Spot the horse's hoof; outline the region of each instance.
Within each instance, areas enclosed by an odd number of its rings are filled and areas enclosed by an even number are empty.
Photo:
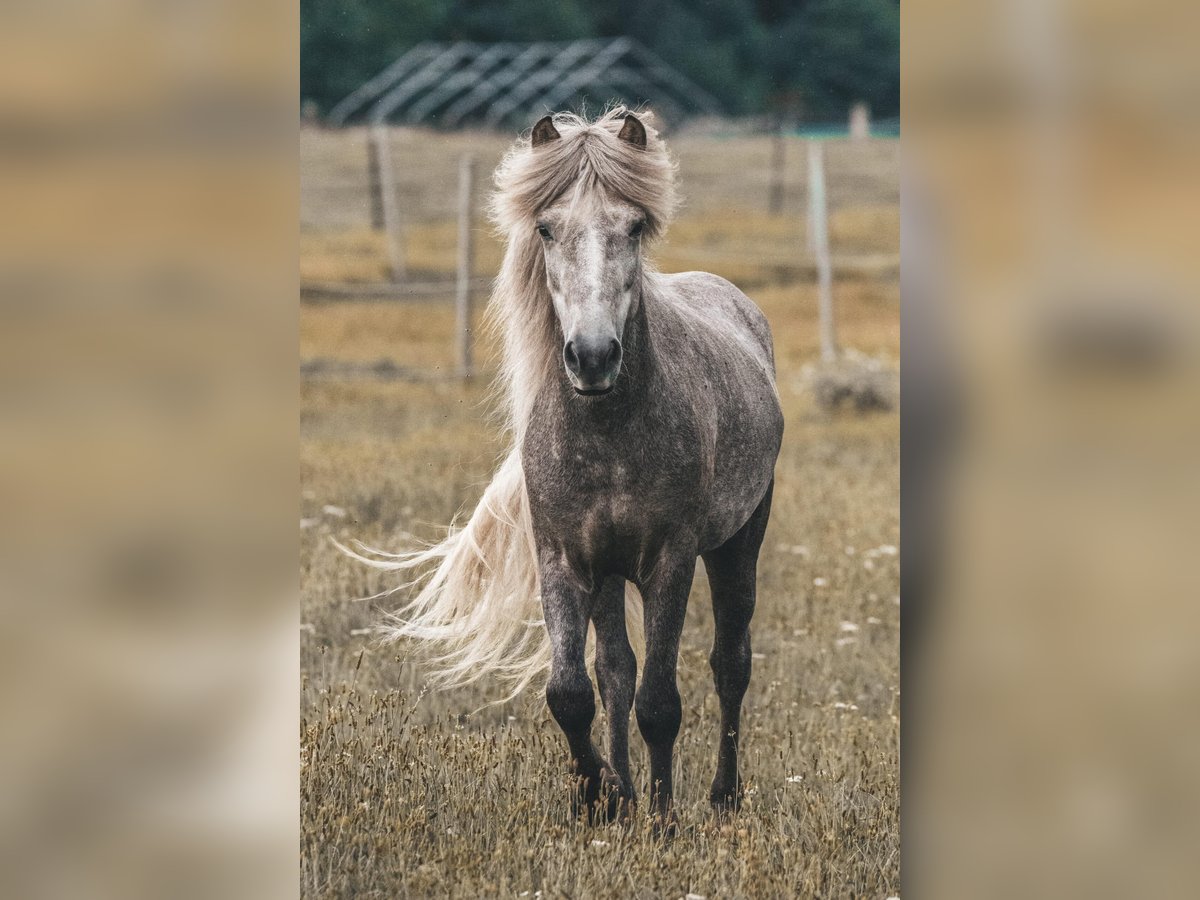
[[[572,797],[572,816],[578,819],[586,813],[590,824],[603,824],[620,821],[627,821],[634,806],[634,798],[619,776],[606,768],[601,770],[600,778],[582,778],[579,789]]]
[[[679,829],[678,819],[674,811],[670,810],[664,814],[660,813],[654,814],[652,822],[652,833],[656,839],[669,842],[677,836]]]
[[[601,771],[600,782],[590,802],[593,820],[597,825],[627,820],[632,802],[632,794],[618,775],[606,768]]]
[[[743,791],[740,778],[735,785],[731,787],[721,783],[714,783],[710,792],[710,803],[715,814],[719,817],[726,816],[737,812],[742,804]]]
[[[724,793],[710,795],[710,803],[713,811],[716,816],[721,817],[732,815],[740,810],[741,802],[741,795],[738,793]]]

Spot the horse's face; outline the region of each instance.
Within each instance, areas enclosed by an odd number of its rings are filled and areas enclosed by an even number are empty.
[[[541,213],[536,222],[538,237],[543,245],[547,282],[563,338],[563,359],[569,381],[580,395],[601,395],[611,390],[621,369],[624,330],[640,299],[642,247],[645,214],[639,208],[622,200],[597,196],[572,198],[570,191],[567,196]]]

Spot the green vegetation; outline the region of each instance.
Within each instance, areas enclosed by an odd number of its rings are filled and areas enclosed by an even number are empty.
[[[841,120],[852,103],[865,100],[878,118],[894,117],[899,111],[899,0],[714,0],[701,4],[677,0],[616,0],[598,5],[578,0],[301,0],[301,95],[326,110],[415,44],[428,40],[520,41],[557,40],[625,35],[638,40],[720,100],[734,115],[778,110],[805,121]]]

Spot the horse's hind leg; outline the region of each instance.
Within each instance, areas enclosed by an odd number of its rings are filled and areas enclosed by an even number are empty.
[[[736,809],[740,802],[742,787],[738,764],[738,752],[741,706],[751,675],[751,645],[749,628],[755,605],[757,560],[769,515],[773,486],[772,482],[754,514],[728,542],[703,556],[711,588],[715,625],[715,635],[710,660],[721,710],[721,728],[716,775],[711,788],[710,801],[718,811]]]
[[[546,688],[547,705],[566,737],[572,760],[573,774],[579,778],[579,797],[589,808],[601,796],[604,771],[607,766],[591,739],[591,727],[595,713],[594,690],[586,669],[585,652],[588,620],[594,597],[592,592],[585,589],[568,573],[550,567],[541,573],[544,614],[552,650],[551,675]]]
[[[609,738],[608,749],[611,773],[605,772],[605,787],[612,792],[608,800],[607,814],[610,819],[619,814],[622,801],[626,806],[633,802],[632,781],[629,765],[628,729],[636,684],[636,659],[628,639],[625,615],[625,580],[619,577],[611,577],[605,583],[596,601],[592,616],[597,641],[595,665],[599,690],[605,708]]]

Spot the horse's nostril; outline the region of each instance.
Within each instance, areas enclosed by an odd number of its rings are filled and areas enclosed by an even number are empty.
[[[580,367],[579,363],[579,359],[575,350],[574,341],[568,341],[564,349],[564,359],[569,369],[573,372],[578,373]]]
[[[620,342],[613,338],[610,342],[607,354],[605,360],[605,368],[613,367],[618,364],[621,358],[622,350]]]

